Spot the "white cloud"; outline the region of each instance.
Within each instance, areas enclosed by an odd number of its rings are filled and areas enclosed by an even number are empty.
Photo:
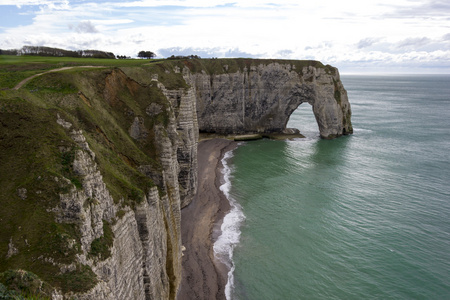
[[[69,28],[74,30],[79,33],[98,33],[98,31],[92,23],[91,21],[80,21],[76,26],[70,25],[69,24]]]
[[[35,5],[49,5],[57,3],[64,3],[68,1],[63,0],[59,1],[49,0],[7,0],[1,0],[0,3],[0,5],[9,5],[16,6]]]
[[[403,48],[416,49],[431,43],[431,39],[430,39],[426,37],[420,37],[418,38],[408,38],[399,42],[398,45],[399,48]]]
[[[273,58],[314,59],[337,65],[387,63],[404,64],[430,63],[440,59],[447,59],[450,53],[448,15],[450,7],[443,2],[423,0],[398,0],[393,5],[391,0],[342,1],[328,0],[305,1],[287,0],[260,2],[249,0],[238,0],[227,2],[216,0],[150,0],[114,2],[64,1],[4,0],[0,5],[35,5],[39,8],[33,17],[32,24],[3,29],[0,33],[0,48],[20,47],[24,44],[44,45],[72,49],[94,48],[113,52],[117,54],[135,56],[139,50],[151,50],[161,56],[175,53],[217,57],[234,55]]]
[[[370,47],[377,43],[382,39],[378,38],[374,38],[368,37],[370,38],[365,38],[359,41],[356,46],[357,46],[358,49],[362,49],[365,48]]]
[[[0,5],[7,5],[16,6],[20,8],[23,6],[47,6],[53,9],[65,9],[69,6],[69,1],[67,0],[16,0],[18,1],[10,0],[2,0],[1,2],[0,0]]]

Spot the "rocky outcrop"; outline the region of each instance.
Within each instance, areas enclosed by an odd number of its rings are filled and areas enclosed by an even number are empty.
[[[60,265],[62,272],[71,269],[76,263],[91,267],[99,282],[87,292],[74,294],[58,295],[62,298],[69,297],[81,299],[174,299],[180,279],[181,255],[180,222],[180,198],[178,189],[177,136],[175,129],[175,122],[173,118],[167,128],[157,127],[154,132],[158,138],[163,168],[161,183],[164,191],[161,195],[156,187],[151,188],[143,200],[133,209],[123,208],[119,218],[115,219],[116,213],[120,208],[113,200],[94,161],[95,155],[87,143],[82,131],[71,130],[71,124],[58,116],[57,123],[70,130],[70,135],[80,148],[75,153],[73,169],[82,181],[82,188],[78,189],[67,180],[71,188],[69,193],[60,194],[60,205],[53,210],[56,214],[56,222],[77,224],[81,233],[81,252],[71,265]],[[110,256],[106,258],[99,258],[92,255],[91,247],[94,241],[105,236],[104,221],[113,223],[111,230],[114,237],[110,250]]]
[[[52,299],[175,299],[180,284],[182,251],[180,223],[181,209],[189,204],[197,191],[197,148],[199,131],[224,134],[271,133],[287,132],[286,125],[292,112],[303,102],[312,105],[322,138],[330,138],[352,133],[350,104],[336,68],[312,62],[248,60],[180,60],[152,64],[146,68],[130,67],[90,71],[46,78],[48,86],[54,83],[56,91],[62,86],[70,86],[74,91],[36,93],[32,101],[8,100],[0,112],[0,124],[6,133],[2,137],[5,141],[1,162],[13,172],[31,169],[9,182],[1,183],[9,201],[2,200],[7,215],[1,223],[17,225],[8,227],[5,241],[0,247],[4,252],[0,259],[3,268],[29,268],[57,287],[52,290]],[[14,201],[25,207],[40,202],[38,228],[45,224],[45,229],[24,240],[20,221],[13,219],[21,209],[15,207]],[[31,156],[13,165],[6,165],[18,152]],[[42,233],[50,244],[47,249],[39,244]],[[27,136],[27,148],[14,143]],[[83,279],[83,287],[71,278]],[[47,160],[34,160],[47,155],[52,156]],[[36,182],[48,188],[36,188]],[[39,139],[32,131],[43,135]],[[51,269],[56,274],[46,276]],[[44,128],[38,130],[35,123]]]
[[[259,133],[281,133],[285,129],[290,116],[300,104],[306,102],[311,105],[319,127],[320,135],[324,138],[332,138],[352,133],[351,117],[351,108],[337,69],[329,66],[297,66],[288,62],[279,62],[251,64],[233,73],[223,72],[219,74],[209,74],[203,71],[193,75],[194,79],[192,83],[196,88],[198,94],[197,103],[199,126],[200,131],[213,133],[230,134]],[[223,65],[225,71],[228,65]]]
[[[73,164],[74,171],[82,179],[82,190],[73,188],[70,193],[61,195],[61,205],[57,208],[58,222],[71,222],[80,224],[83,254],[78,256],[78,263],[90,266],[100,280],[90,291],[75,296],[79,299],[174,299],[181,279],[181,241],[180,228],[181,208],[190,202],[197,189],[197,153],[198,129],[195,104],[195,95],[192,89],[183,88],[168,90],[154,75],[148,84],[139,84],[120,71],[114,71],[107,78],[107,82],[114,82],[110,89],[108,84],[103,92],[104,99],[112,103],[121,101],[115,95],[121,93],[120,87],[131,90],[136,96],[142,90],[150,89],[154,85],[162,92],[163,98],[156,102],[151,99],[144,103],[145,116],[134,112],[128,131],[129,136],[140,143],[151,139],[155,148],[156,158],[160,166],[156,169],[154,165],[137,165],[137,169],[155,182],[156,187],[150,188],[143,200],[131,209],[114,204],[95,163],[95,154],[89,147],[81,131],[72,130],[71,136],[80,148],[76,152]],[[92,258],[89,254],[93,240],[104,237],[103,226],[104,221],[116,223],[110,227],[114,238],[110,250],[110,256],[105,259]],[[69,123],[58,116],[57,122],[67,130],[71,127]],[[148,121],[162,119],[151,126]],[[121,210],[119,219],[113,217]],[[98,187],[93,194],[91,186]]]
[[[113,204],[113,200],[106,186],[94,160],[96,156],[89,147],[81,131],[74,130],[70,130],[70,123],[62,120],[58,115],[58,123],[64,122],[65,128],[69,130],[72,138],[77,144],[79,149],[74,151],[73,169],[76,174],[82,178],[82,189],[78,190],[68,179],[63,178],[71,187],[70,192],[60,194],[60,203],[58,207],[53,210],[56,214],[56,220],[60,223],[71,223],[79,225],[81,236],[81,249],[84,255],[87,255],[90,250],[92,241],[104,235],[103,228],[103,220],[111,222],[116,212],[116,208]],[[61,150],[67,151],[65,148]]]
[[[169,102],[174,111],[174,115],[176,119],[176,130],[178,137],[177,152],[177,160],[179,168],[179,172],[178,181],[180,190],[181,202],[181,206],[184,207],[190,203],[197,190],[197,147],[199,134],[196,110],[196,96],[194,88],[181,88],[173,90],[169,90],[161,83],[157,81],[157,75],[152,79],[158,82],[159,87]],[[185,68],[183,76],[186,81],[189,82],[192,74]],[[175,69],[174,72],[180,72]]]

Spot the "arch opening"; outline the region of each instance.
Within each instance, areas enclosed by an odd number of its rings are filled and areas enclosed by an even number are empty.
[[[289,117],[286,128],[295,128],[299,130],[301,134],[307,137],[319,137],[320,133],[318,124],[314,114],[312,105],[307,102],[303,102],[293,111]]]

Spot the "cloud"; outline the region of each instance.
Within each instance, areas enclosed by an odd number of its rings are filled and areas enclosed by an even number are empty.
[[[199,48],[189,47],[185,48],[179,47],[168,48],[158,49],[156,52],[162,57],[169,57],[173,55],[177,56],[180,55],[182,56],[195,55],[199,56],[203,58],[224,57],[236,58],[237,57],[244,57],[248,58],[251,57],[255,57],[255,55],[250,53],[239,50],[239,48],[227,49],[228,48],[215,47],[207,48],[209,47]]]
[[[448,58],[450,50],[450,34],[448,30],[450,3],[444,0],[396,0],[393,5],[391,0],[368,0],[356,2],[352,0],[325,0],[309,1],[287,0],[274,1],[234,0],[229,1],[211,0],[144,0],[140,1],[94,0],[53,1],[47,0],[0,0],[0,21],[5,15],[17,21],[0,28],[0,48],[19,48],[26,44],[72,49],[95,49],[113,52],[120,55],[135,56],[141,50],[152,51],[163,57],[174,55],[197,55],[201,57],[243,57],[299,59],[312,59],[335,65],[393,65],[410,64],[413,59],[415,65]],[[11,9],[4,5],[29,5],[21,9]],[[27,11],[26,22],[17,15]]]
[[[173,55],[176,56],[180,56],[197,55],[204,58],[208,57],[212,57],[213,53],[218,50],[213,48],[207,49],[201,49],[189,47],[190,48],[174,47],[170,47],[172,48],[168,48],[158,49],[157,52],[158,56],[167,57],[169,57]]]
[[[380,41],[380,38],[367,38],[360,40],[356,45],[358,49],[361,49],[369,47]]]
[[[432,41],[428,38],[426,37],[423,37],[419,38],[408,38],[401,41],[397,44],[397,47],[400,48],[419,48],[424,46],[430,43]]]
[[[257,55],[244,51],[243,51],[238,48],[234,48],[236,49],[230,49],[226,52],[225,53],[224,57],[233,58],[256,58],[261,57],[261,54]]]
[[[91,21],[81,21],[83,22],[79,22],[76,26],[69,24],[69,29],[73,30],[78,33],[97,33],[99,32],[92,23]]]
[[[117,6],[124,7],[177,7],[200,8],[223,7],[237,7],[246,8],[250,7],[255,8],[272,8],[282,7],[288,5],[296,5],[298,2],[291,0],[286,0],[278,1],[279,3],[258,2],[251,0],[236,0],[225,2],[225,4],[223,0],[191,0],[187,1],[183,0],[142,0],[138,1],[125,2],[124,1],[117,3]]]
[[[448,20],[450,13],[450,2],[443,0],[420,0],[418,1],[408,1],[410,5],[394,5],[393,3],[394,10],[386,15],[387,17],[402,18],[412,18],[435,17],[440,17],[444,18]]]
[[[277,56],[285,57],[289,57],[294,54],[294,51],[290,49],[282,49],[284,50],[280,50],[277,52]]]
[[[54,5],[58,6],[62,5],[66,5],[68,4],[68,0],[34,0],[2,0],[0,5],[8,5],[20,7],[25,6],[35,6],[50,5]]]

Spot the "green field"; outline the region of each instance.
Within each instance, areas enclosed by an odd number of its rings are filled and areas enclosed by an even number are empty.
[[[89,266],[76,263],[74,270],[67,273],[60,273],[58,265],[68,265],[76,261],[75,256],[81,253],[79,224],[55,222],[55,214],[49,212],[59,204],[59,195],[68,193],[74,189],[82,190],[83,178],[74,172],[73,165],[75,154],[79,147],[72,139],[69,131],[56,124],[57,115],[73,124],[72,129],[82,130],[90,147],[96,154],[96,163],[115,202],[120,207],[131,207],[143,200],[143,196],[155,184],[138,170],[136,166],[147,165],[158,171],[160,167],[155,148],[153,134],[149,134],[147,139],[135,140],[129,136],[128,130],[135,116],[141,116],[149,128],[156,124],[167,124],[168,116],[167,101],[157,86],[149,81],[144,86],[128,79],[120,69],[136,72],[136,77],[151,78],[149,71],[157,60],[126,60],[21,56],[0,56],[0,206],[2,210],[0,218],[0,253],[8,253],[12,242],[19,251],[10,257],[0,255],[0,283],[8,289],[16,290],[23,295],[28,295],[29,291],[25,290],[19,275],[23,270],[48,284],[65,292],[84,292],[97,283],[96,277]],[[103,236],[93,241],[89,257],[98,260],[104,260],[109,256],[113,238],[109,223],[105,222]],[[47,74],[34,78],[18,90],[11,89],[23,79],[54,69],[73,66],[106,66],[94,69],[76,68]],[[145,108],[153,102],[161,105],[163,111],[153,118],[146,115]],[[112,85],[106,85],[107,78],[115,78],[119,81]],[[84,205],[97,205],[96,199],[89,199]],[[18,197],[18,190],[26,191],[26,196]],[[116,96],[104,99],[105,91]],[[0,300],[3,294],[11,293],[3,288],[0,292]],[[77,241],[70,247],[66,246],[70,240]],[[43,258],[51,257],[52,264]],[[13,284],[17,281],[21,282],[20,287]],[[119,212],[115,220],[124,215]],[[44,297],[50,293],[43,291]]]
[[[0,55],[0,89],[12,88],[22,80],[31,76],[37,74],[54,69],[65,67],[82,66],[94,66],[117,67],[131,67],[142,66],[151,63],[157,62],[162,60],[132,59],[109,59],[87,58],[57,57],[29,56]]]
[[[187,67],[191,73],[225,74],[239,72],[249,72],[253,67],[270,63],[289,64],[298,74],[307,66],[323,67],[327,72],[335,70],[316,61],[292,61],[245,59],[185,59],[163,60],[131,59],[107,59],[0,55],[0,253],[10,253],[0,256],[0,280],[5,294],[12,290],[25,295],[38,293],[15,284],[31,279],[30,285],[43,281],[49,286],[47,291],[37,291],[44,297],[50,296],[48,291],[55,288],[65,293],[83,293],[97,284],[97,277],[89,265],[81,264],[76,257],[82,253],[81,242],[81,231],[79,222],[57,223],[55,210],[61,203],[60,196],[83,191],[84,177],[76,172],[74,165],[75,158],[82,146],[74,140],[72,131],[81,131],[89,147],[95,154],[95,163],[118,210],[111,220],[104,219],[103,235],[92,241],[90,251],[86,255],[95,261],[106,260],[111,254],[110,249],[115,238],[111,228],[129,209],[133,209],[144,200],[150,189],[156,186],[162,196],[167,192],[157,183],[162,173],[160,138],[169,135],[169,123],[175,121],[175,111],[180,107],[173,107],[160,88],[161,83],[169,90],[186,90],[189,86],[180,71]],[[132,137],[129,130],[137,121],[145,125],[138,136]],[[93,207],[99,203],[96,199],[86,198],[82,208]],[[71,123],[70,130],[57,124],[59,118]],[[23,80],[37,74],[42,74],[27,81],[20,89],[13,89]],[[150,104],[159,107],[159,112],[150,114],[146,111]],[[155,177],[148,176],[141,171],[140,165],[152,171]],[[60,266],[72,266],[69,272],[60,272]],[[47,72],[65,67],[78,67],[55,72]],[[101,68],[84,68],[94,65]]]
[[[102,66],[110,68],[120,68],[143,67],[155,65],[153,71],[163,77],[165,76],[163,70],[171,69],[175,66],[181,67],[188,67],[192,73],[203,71],[216,74],[221,73],[230,73],[247,70],[252,66],[274,62],[278,62],[288,63],[295,67],[295,70],[300,73],[303,67],[308,66],[313,66],[323,68],[328,72],[336,71],[330,66],[324,66],[321,62],[306,60],[282,60],[239,58],[201,59],[177,59],[173,60],[163,59],[115,59],[93,58],[54,57],[32,56],[22,56],[0,55],[0,90],[10,89],[17,85],[22,80],[31,76],[51,70],[65,67],[88,66]],[[226,64],[227,68],[223,69]]]

